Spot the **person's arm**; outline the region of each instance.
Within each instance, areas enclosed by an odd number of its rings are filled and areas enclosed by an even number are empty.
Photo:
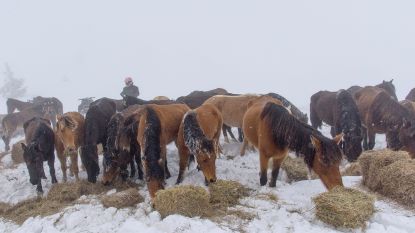
[[[120,94],[124,99],[125,96],[125,86]]]
[[[140,94],[139,89],[137,85],[137,98]]]

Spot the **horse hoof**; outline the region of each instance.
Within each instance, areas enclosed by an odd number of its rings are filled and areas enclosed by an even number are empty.
[[[274,183],[275,182],[271,182],[269,185],[269,187],[274,188],[276,187],[276,182]]]

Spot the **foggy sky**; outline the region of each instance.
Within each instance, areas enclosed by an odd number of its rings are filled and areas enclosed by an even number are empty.
[[[206,1],[108,1],[100,0],[42,1],[0,0],[0,71],[4,70],[3,64],[7,62],[16,75],[26,79],[29,95],[56,96],[63,101],[65,111],[75,110],[78,103],[77,99],[86,96],[119,98],[125,76],[132,76],[139,88],[145,100],[160,94],[175,98],[195,90],[206,90],[222,86],[232,93],[262,93],[275,92],[281,94],[299,106],[308,109],[309,97],[318,90],[336,90],[354,85],[370,85],[394,78],[398,96],[401,100],[415,84],[415,1],[368,1],[360,0],[338,1],[329,0],[273,1],[212,0]],[[5,112],[4,100],[0,101],[0,112]]]

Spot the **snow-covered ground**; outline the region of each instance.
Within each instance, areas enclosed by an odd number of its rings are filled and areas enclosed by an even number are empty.
[[[235,208],[256,216],[251,220],[244,220],[233,217],[225,218],[219,222],[197,218],[189,218],[176,215],[161,219],[159,214],[151,208],[147,190],[144,184],[140,182],[140,192],[147,200],[143,203],[139,204],[133,208],[119,210],[112,208],[105,209],[98,199],[92,196],[82,197],[85,204],[77,204],[67,208],[60,213],[45,218],[37,217],[28,219],[21,227],[0,218],[0,232],[38,233],[55,232],[120,232],[124,233],[135,232],[193,232],[274,232],[361,232],[361,230],[349,231],[342,229],[335,229],[317,220],[314,215],[314,205],[311,198],[326,190],[319,180],[302,181],[290,184],[286,182],[285,174],[281,173],[276,188],[263,187],[259,186],[259,161],[257,153],[250,153],[243,157],[238,156],[239,143],[224,144],[224,154],[217,160],[217,175],[219,179],[235,180],[254,190],[251,196],[242,200],[240,205]],[[367,224],[366,232],[380,233],[385,232],[415,232],[415,212],[405,210],[395,204],[379,199],[376,203],[377,212]],[[15,203],[36,196],[35,188],[29,183],[26,165],[22,164],[12,168],[9,154],[0,162],[0,183],[1,187],[0,198],[1,202]],[[169,166],[172,176],[167,182],[167,187],[173,187],[178,173],[178,158],[177,151],[174,145],[168,145],[168,152]],[[184,184],[204,185],[202,173],[193,166],[185,175]],[[345,186],[359,188],[361,177],[343,177]],[[58,160],[56,162],[57,176],[59,181],[63,180]],[[44,190],[49,190],[51,186],[50,179],[43,183]],[[279,200],[275,201],[263,197],[270,194],[277,196]],[[378,147],[384,146],[384,137],[378,137]],[[86,178],[86,172],[81,172],[81,178]],[[45,163],[45,171],[48,171],[47,167]]]

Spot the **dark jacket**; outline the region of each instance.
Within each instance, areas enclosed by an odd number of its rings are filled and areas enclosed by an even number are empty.
[[[138,97],[139,95],[139,91],[138,87],[134,85],[132,85],[124,87],[122,92],[120,94],[122,97],[127,96]]]

